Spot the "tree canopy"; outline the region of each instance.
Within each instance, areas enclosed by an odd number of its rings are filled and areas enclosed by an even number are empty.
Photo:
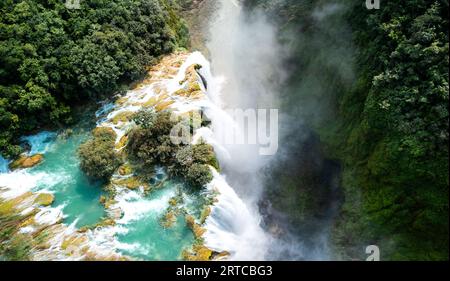
[[[188,30],[177,14],[178,8],[176,0],[98,0],[80,1],[80,9],[68,9],[61,0],[5,0],[0,2],[0,154],[11,157],[17,155],[21,150],[16,144],[17,137],[25,132],[44,126],[70,122],[71,116],[71,107],[82,101],[102,95],[112,94],[121,89],[122,85],[138,78],[144,74],[147,66],[151,65],[160,55],[167,53],[179,46],[186,46]]]

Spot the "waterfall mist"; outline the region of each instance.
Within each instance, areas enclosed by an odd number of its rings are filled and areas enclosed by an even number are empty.
[[[279,103],[277,91],[285,77],[285,72],[282,66],[282,49],[278,43],[276,27],[270,24],[262,11],[255,12],[250,16],[244,12],[238,1],[220,0],[218,8],[215,13],[215,19],[210,23],[209,38],[207,45],[210,56],[213,75],[222,78],[220,93],[221,109],[279,109]],[[234,259],[267,259],[269,255],[268,251],[273,241],[273,237],[261,228],[262,220],[258,207],[264,189],[265,170],[276,155],[272,156],[260,155],[259,146],[252,144],[227,144],[223,144],[227,152],[226,156],[218,154],[226,180],[244,202],[252,217],[240,222],[242,230],[237,231],[245,241],[246,246]],[[250,126],[257,127],[256,121],[249,118],[247,128],[241,128],[240,133],[245,134]],[[215,126],[215,133],[230,134],[220,124]],[[253,226],[245,224],[258,224]]]
[[[262,12],[258,12],[249,17],[243,10],[238,1],[224,0],[219,0],[219,5],[215,19],[211,22],[209,32],[209,40],[207,44],[211,59],[212,70],[215,76],[223,77],[221,93],[222,108],[229,109],[279,109],[279,103],[276,92],[283,78],[284,74],[282,67],[281,55],[282,51],[277,41],[275,27],[269,24]],[[229,152],[229,157],[221,159],[227,179],[240,195],[255,204],[260,194],[262,186],[260,173],[273,157],[260,155],[257,145],[245,144],[224,144]],[[256,126],[252,120],[248,120],[248,126]],[[245,134],[245,128],[241,129]]]
[[[326,260],[331,258],[329,246],[329,230],[339,205],[339,165],[324,158],[317,136],[304,123],[305,116],[313,123],[335,113],[330,109],[336,95],[336,87],[345,88],[353,82],[351,32],[343,20],[344,6],[339,1],[329,2],[324,1],[304,2],[304,22],[284,28],[280,37],[280,30],[273,19],[268,18],[268,12],[253,7],[250,13],[236,0],[217,0],[218,5],[209,27],[207,47],[209,52],[213,75],[222,77],[220,107],[225,108],[274,108],[279,109],[279,148],[277,154],[270,156],[262,156],[255,145],[224,145],[229,153],[226,157],[218,155],[227,180],[265,231],[254,236],[265,241],[255,246],[265,248],[256,259]],[[305,207],[292,198],[311,188],[318,210],[306,221],[292,219],[292,212]],[[286,200],[294,210],[277,206],[273,207],[269,194],[275,197],[284,192],[286,183],[281,181],[283,177],[290,177],[296,186],[296,190],[278,200]],[[275,7],[289,2],[284,0],[266,3]],[[243,255],[244,259],[256,257]],[[241,128],[244,134],[247,128]],[[311,27],[312,31],[304,31]]]

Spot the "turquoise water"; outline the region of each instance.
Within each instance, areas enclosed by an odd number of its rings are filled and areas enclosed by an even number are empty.
[[[76,227],[94,225],[107,215],[105,209],[99,202],[100,196],[105,193],[101,189],[104,183],[90,179],[80,170],[77,152],[78,146],[90,136],[90,129],[82,129],[83,125],[73,128],[73,132],[67,136],[53,132],[44,131],[32,136],[25,136],[20,139],[30,148],[29,155],[40,153],[45,155],[42,163],[30,169],[12,172],[8,170],[8,160],[0,156],[0,172],[14,188],[16,180],[32,186],[33,191],[51,192],[56,197],[52,207],[61,207],[64,215],[64,223],[69,224],[74,223]],[[158,186],[162,183],[162,187],[155,189],[147,195],[138,190],[130,191],[126,189],[116,196],[118,206],[122,209],[124,216],[116,222],[116,226],[106,230],[114,234],[118,242],[116,246],[117,250],[123,254],[139,260],[180,260],[182,251],[191,247],[195,240],[192,231],[186,226],[185,213],[181,212],[177,217],[176,222],[169,228],[164,228],[161,224],[161,220],[164,216],[169,205],[169,200],[182,190],[184,201],[183,207],[198,218],[204,199],[201,193],[187,191],[180,182],[167,179],[163,170],[160,168],[155,171],[155,176],[148,182],[152,186]],[[107,104],[95,114],[98,118],[110,111],[111,107]]]
[[[97,223],[105,214],[103,206],[99,203],[99,199],[102,193],[101,183],[89,180],[79,168],[79,162],[77,158],[77,147],[89,136],[86,132],[79,130],[66,139],[56,137],[56,134],[50,134],[45,142],[36,141],[32,147],[33,153],[45,152],[44,162],[30,169],[29,174],[46,173],[47,180],[38,183],[34,190],[46,190],[50,191],[54,194],[55,198],[54,206],[64,205],[63,211],[65,215],[65,223],[69,224],[77,220],[75,225],[78,227]]]
[[[191,246],[194,241],[194,237],[190,229],[186,228],[186,223],[183,215],[177,216],[177,220],[171,227],[166,229],[161,226],[161,218],[163,217],[168,206],[168,201],[175,193],[176,185],[168,181],[162,189],[153,192],[145,198],[135,198],[129,201],[131,208],[136,207],[136,215],[137,219],[129,221],[125,224],[128,231],[127,233],[117,235],[118,240],[124,247],[120,250],[123,254],[132,256],[138,259],[147,260],[177,260],[181,259],[181,253],[183,249]],[[139,212],[138,208],[142,208],[143,212]]]
[[[97,223],[107,214],[98,199],[103,194],[101,182],[89,180],[79,168],[79,161],[77,157],[77,150],[80,144],[89,137],[89,132],[77,128],[70,136],[63,138],[52,132],[42,132],[36,135],[22,138],[30,143],[33,153],[44,153],[44,161],[38,165],[25,171],[31,176],[40,176],[40,180],[36,184],[33,191],[47,191],[53,193],[55,197],[54,207],[63,206],[64,222],[68,224],[75,222],[76,228]],[[140,191],[129,191],[122,197],[118,197],[119,205],[124,212],[124,217],[117,221],[117,225],[121,230],[116,235],[118,242],[117,248],[119,252],[140,260],[179,260],[183,249],[188,248],[193,244],[194,240],[192,232],[186,225],[184,214],[177,216],[177,221],[168,229],[161,226],[161,219],[164,215],[169,205],[169,200],[176,194],[178,189],[184,190],[182,184],[167,180],[162,170],[158,170],[155,176],[149,183],[154,186],[163,180],[162,187],[153,191],[145,197]],[[190,210],[195,209],[191,204],[199,201],[191,199]],[[7,160],[1,159],[2,166],[7,165]],[[195,195],[200,198],[200,194]]]

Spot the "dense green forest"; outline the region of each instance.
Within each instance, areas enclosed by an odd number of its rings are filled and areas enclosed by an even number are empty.
[[[187,45],[188,31],[183,21],[178,15],[178,6],[176,0],[99,0],[81,1],[80,9],[68,9],[62,0],[2,0],[0,4],[0,153],[7,157],[13,157],[20,153],[21,149],[17,144],[18,136],[41,127],[65,124],[71,121],[71,107],[99,96],[118,92],[128,83],[141,77],[149,66],[161,55]]]
[[[298,118],[307,122],[320,137],[328,157],[338,160],[342,166],[341,187],[345,198],[332,232],[336,257],[344,259],[363,259],[365,245],[379,244],[383,260],[431,260],[448,259],[448,128],[449,76],[448,1],[382,1],[380,10],[368,10],[362,0],[334,1],[272,1],[246,0],[248,8],[263,7],[280,26],[280,42],[289,47],[290,55],[285,62],[292,74],[284,92],[284,107]]]
[[[364,0],[242,0],[249,12],[262,7],[278,28],[278,40],[282,49],[278,50],[288,77],[280,91],[281,111],[295,121],[287,127],[285,150],[291,159],[270,171],[280,189],[272,194],[272,207],[290,214],[290,224],[301,226],[324,214],[326,197],[332,192],[315,189],[323,176],[306,170],[318,170],[316,163],[300,157],[309,153],[312,160],[320,153],[339,166],[342,199],[331,229],[332,258],[347,260],[366,258],[365,247],[372,244],[380,246],[382,260],[447,260],[449,243],[449,185],[448,168],[449,114],[449,34],[448,0],[419,0],[381,1],[381,9],[367,10]],[[75,108],[124,91],[131,82],[142,78],[148,68],[161,56],[188,45],[188,30],[179,13],[196,5],[200,1],[188,0],[82,0],[80,9],[68,9],[63,0],[1,0],[0,5],[0,156],[12,159],[23,151],[19,143],[20,136],[45,128],[62,127],[72,122]],[[135,166],[163,163],[171,176],[181,177],[192,186],[200,187],[213,179],[207,164],[219,168],[211,146],[204,144],[169,147],[169,130],[173,125],[167,113],[141,112],[133,117],[137,127],[132,130],[126,150]],[[109,178],[122,162],[114,147],[115,135],[110,131],[95,131],[92,139],[83,144],[78,151],[82,169],[92,178]],[[300,143],[305,126],[320,140],[308,146]],[[266,190],[275,191],[274,183],[268,181]]]

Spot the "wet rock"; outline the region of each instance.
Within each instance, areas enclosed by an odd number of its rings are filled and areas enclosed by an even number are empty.
[[[54,196],[53,194],[45,193],[39,193],[34,201],[34,203],[39,205],[42,206],[47,206],[51,205],[54,201]]]
[[[189,250],[184,250],[182,254],[183,259],[187,261],[207,261],[211,260],[211,259],[213,252],[212,250],[201,244],[197,244],[192,247],[192,250],[188,251]]]
[[[128,139],[128,137],[129,136],[125,135],[121,137],[119,141],[116,145],[115,147],[118,151],[119,150],[125,147],[127,143]],[[125,174],[120,174],[122,175],[123,175]],[[128,165],[127,167],[129,167]],[[120,169],[119,172],[120,173]]]
[[[142,186],[143,187],[148,186],[148,184],[144,182],[143,182],[137,177],[132,176],[126,178],[115,180],[114,179],[113,184],[126,187],[127,188],[133,190],[137,189]]]
[[[43,155],[41,154],[36,154],[32,156],[21,155],[17,160],[16,160],[11,163],[9,167],[12,170],[24,168],[29,168],[34,166],[40,163],[43,159]]]
[[[224,251],[220,252],[214,252],[211,258],[213,260],[219,261],[222,260],[226,260],[230,255],[231,254],[227,251]]]
[[[115,220],[121,219],[123,216],[123,212],[121,208],[117,207],[118,208],[111,209],[109,210],[109,214],[112,219]]]
[[[202,236],[206,231],[206,230],[197,223],[196,224],[195,219],[194,217],[190,215],[186,215],[185,218],[187,226],[191,229],[193,233],[195,238],[201,238]]]

